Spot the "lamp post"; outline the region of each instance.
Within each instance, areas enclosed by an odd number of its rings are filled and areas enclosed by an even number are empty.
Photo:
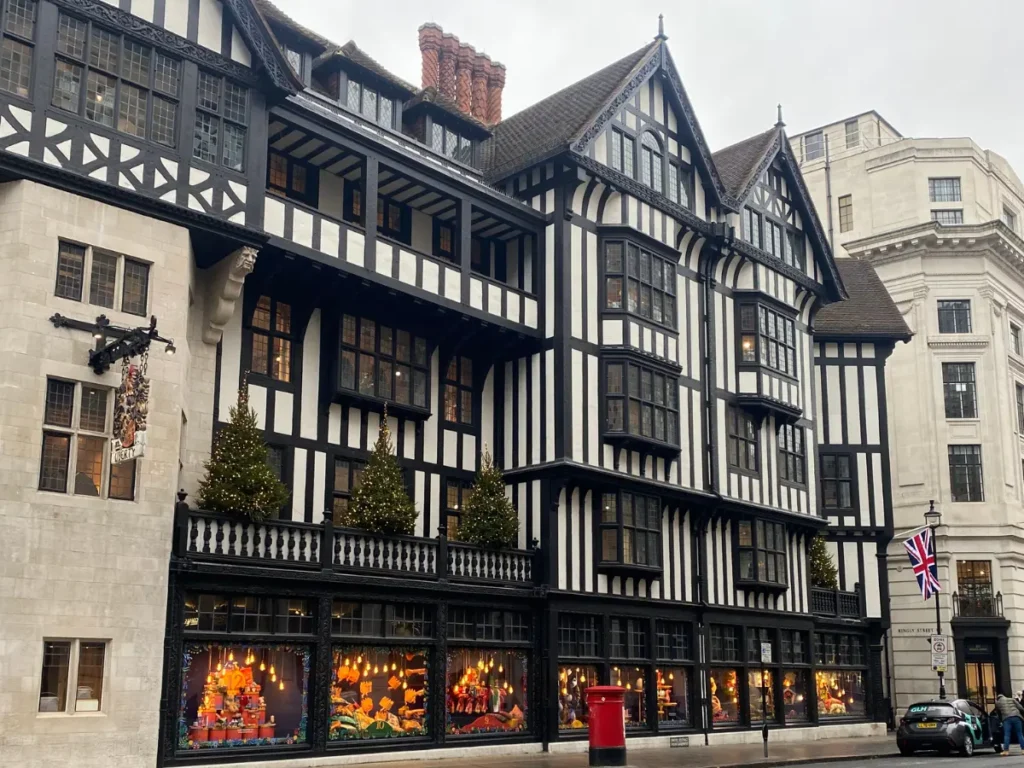
[[[929,510],[924,514],[925,524],[930,529],[933,554],[935,558],[936,571],[938,569],[938,560],[936,532],[942,521],[941,514],[935,509],[934,500],[930,500]],[[933,594],[935,602],[936,635],[942,635],[939,596],[937,589]],[[939,683],[939,700],[944,700],[946,696],[943,670],[937,671]]]

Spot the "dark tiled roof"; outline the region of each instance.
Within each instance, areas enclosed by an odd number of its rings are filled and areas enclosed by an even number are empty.
[[[487,133],[491,134],[491,128],[479,120],[471,114],[461,112],[456,102],[442,94],[437,88],[431,86],[422,90],[404,104],[404,113],[409,113],[417,107],[423,104],[431,104],[442,111]]]
[[[753,177],[756,168],[774,142],[779,130],[774,127],[769,130],[717,151],[712,156],[726,190],[733,198],[742,198]]]
[[[268,0],[253,0],[254,5],[267,21],[274,22],[286,28],[294,34],[309,41],[322,50],[337,47],[334,43],[300,24],[283,12]]]
[[[838,258],[836,264],[849,296],[847,300],[827,305],[817,313],[813,330],[816,336],[833,337],[883,338],[909,340],[912,334],[886,288],[869,262],[851,258]]]
[[[494,136],[485,149],[485,171],[489,178],[495,180],[540,161],[569,144],[570,139],[579,133],[624,83],[632,72],[659,43],[655,42],[647,45],[610,65],[507,118],[493,128]]]
[[[405,92],[409,98],[417,93],[418,89],[414,86],[393,74],[364,52],[352,40],[342,46],[329,50],[318,58],[314,64],[314,68],[334,57],[347,59],[400,90]]]

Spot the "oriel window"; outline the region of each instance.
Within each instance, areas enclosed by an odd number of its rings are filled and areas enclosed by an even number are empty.
[[[267,296],[261,296],[254,309],[251,321],[252,341],[250,369],[251,373],[264,375],[281,382],[291,382],[292,346],[292,310],[290,305],[273,299]]]
[[[620,310],[624,309],[629,313],[669,328],[676,328],[676,262],[644,249],[628,241],[613,240],[604,242],[605,305],[607,309]]]

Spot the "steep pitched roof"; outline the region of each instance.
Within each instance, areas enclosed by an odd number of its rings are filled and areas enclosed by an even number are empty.
[[[252,54],[255,70],[257,62],[274,88],[285,93],[294,93],[303,89],[304,85],[287,61],[270,26],[263,9],[257,4],[260,0],[224,0],[224,5],[233,19],[240,35]]]
[[[253,0],[254,5],[267,21],[274,22],[286,28],[296,36],[303,38],[323,50],[334,48],[336,44],[298,23],[268,0]]]
[[[757,168],[778,137],[778,128],[774,127],[762,133],[736,143],[713,153],[712,157],[721,177],[727,192],[733,197],[741,200],[756,179]]]
[[[822,337],[846,337],[887,339],[908,341],[912,335],[898,308],[872,266],[869,262],[852,258],[840,258],[835,261],[849,296],[846,300],[824,306],[816,315],[814,325],[814,335]]]
[[[330,49],[316,59],[314,63],[314,68],[334,57],[346,59],[407,94],[407,98],[416,94],[419,89],[390,72],[358,47],[355,42],[351,40],[342,46]]]
[[[628,80],[632,73],[659,44],[650,43],[617,61],[500,122],[494,129],[494,135],[484,152],[486,176],[497,179],[528,167],[567,147],[572,139],[583,130],[599,111]]]

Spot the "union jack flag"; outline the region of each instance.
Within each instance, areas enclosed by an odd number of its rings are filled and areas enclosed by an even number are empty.
[[[926,528],[903,543],[909,555],[913,571],[917,579],[924,599],[926,600],[941,589],[938,578],[937,565],[930,528]]]

